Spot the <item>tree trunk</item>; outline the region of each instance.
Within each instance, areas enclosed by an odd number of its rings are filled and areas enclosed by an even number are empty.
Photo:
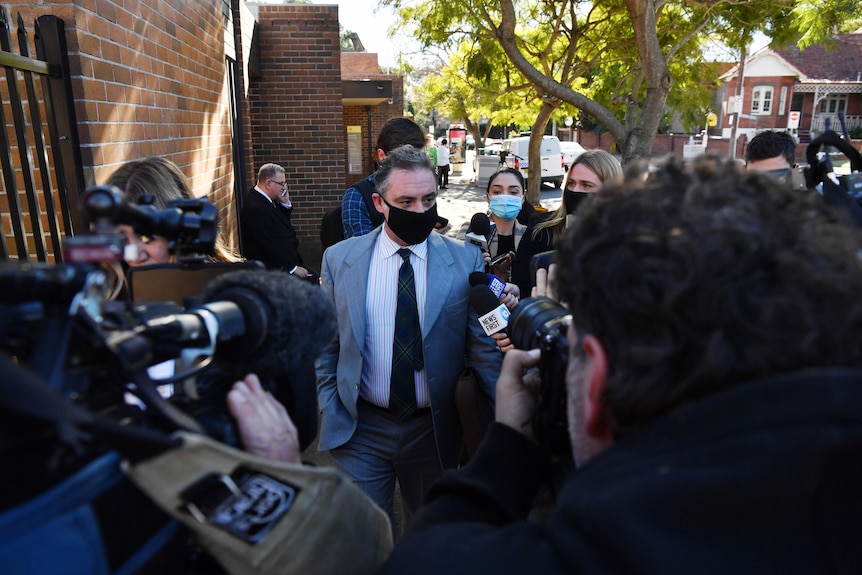
[[[528,177],[526,195],[528,201],[535,206],[540,203],[541,195],[541,145],[545,129],[554,111],[560,106],[561,102],[554,98],[545,98],[542,107],[539,112],[533,125],[529,145],[529,158]]]

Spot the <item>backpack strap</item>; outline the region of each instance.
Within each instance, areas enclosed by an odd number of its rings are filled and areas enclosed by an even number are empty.
[[[370,219],[372,223],[372,227],[376,227],[382,224],[384,220],[383,215],[377,211],[372,199],[372,195],[376,190],[374,183],[365,178],[351,185],[351,187],[356,188],[363,197]]]

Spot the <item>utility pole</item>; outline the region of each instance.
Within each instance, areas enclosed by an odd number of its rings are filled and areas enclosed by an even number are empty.
[[[735,106],[739,111],[734,110],[735,117],[731,129],[731,133],[729,145],[729,157],[734,160],[736,157],[737,132],[742,110],[742,103],[744,91],[744,87],[743,83],[745,63],[747,56],[747,44],[741,50],[740,61],[738,69],[738,76],[736,88],[736,93]],[[748,34],[744,35],[747,39]]]

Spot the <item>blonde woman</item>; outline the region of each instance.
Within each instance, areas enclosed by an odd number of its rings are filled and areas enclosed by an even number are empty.
[[[110,175],[105,184],[115,186],[125,193],[127,198],[138,204],[146,194],[152,198],[152,207],[161,210],[166,209],[171,201],[193,197],[186,177],[176,164],[166,159],[158,157],[149,157],[127,162]],[[121,230],[132,249],[128,250],[128,258],[124,261],[129,267],[133,267],[172,262],[168,239],[156,236],[149,237],[138,235],[130,225],[119,225]],[[230,262],[238,262],[243,260],[227,247],[219,233],[216,240],[213,261]],[[114,297],[119,297],[126,289],[125,275],[119,267],[112,269],[116,277]]]
[[[533,217],[517,249],[513,270],[512,281],[518,285],[522,293],[527,294],[531,293],[531,280],[529,272],[530,259],[536,254],[555,249],[565,232],[568,217],[576,212],[578,205],[590,194],[599,190],[605,182],[624,178],[619,160],[604,150],[595,149],[586,151],[576,158],[566,175],[562,193],[562,201],[560,207],[549,215],[541,214]]]

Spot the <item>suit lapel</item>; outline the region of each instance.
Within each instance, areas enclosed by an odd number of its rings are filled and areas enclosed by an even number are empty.
[[[436,232],[432,232],[428,239],[427,286],[425,308],[425,320],[423,328],[423,338],[427,337],[431,328],[435,323],[440,315],[444,305],[447,300],[455,279],[452,272],[454,260],[444,241]]]
[[[353,328],[354,336],[360,350],[364,347],[366,336],[366,306],[368,282],[368,273],[373,250],[382,227],[381,226],[357,240],[344,259],[344,264],[346,268],[344,272],[344,280],[341,284],[341,289],[346,289],[350,322]]]

